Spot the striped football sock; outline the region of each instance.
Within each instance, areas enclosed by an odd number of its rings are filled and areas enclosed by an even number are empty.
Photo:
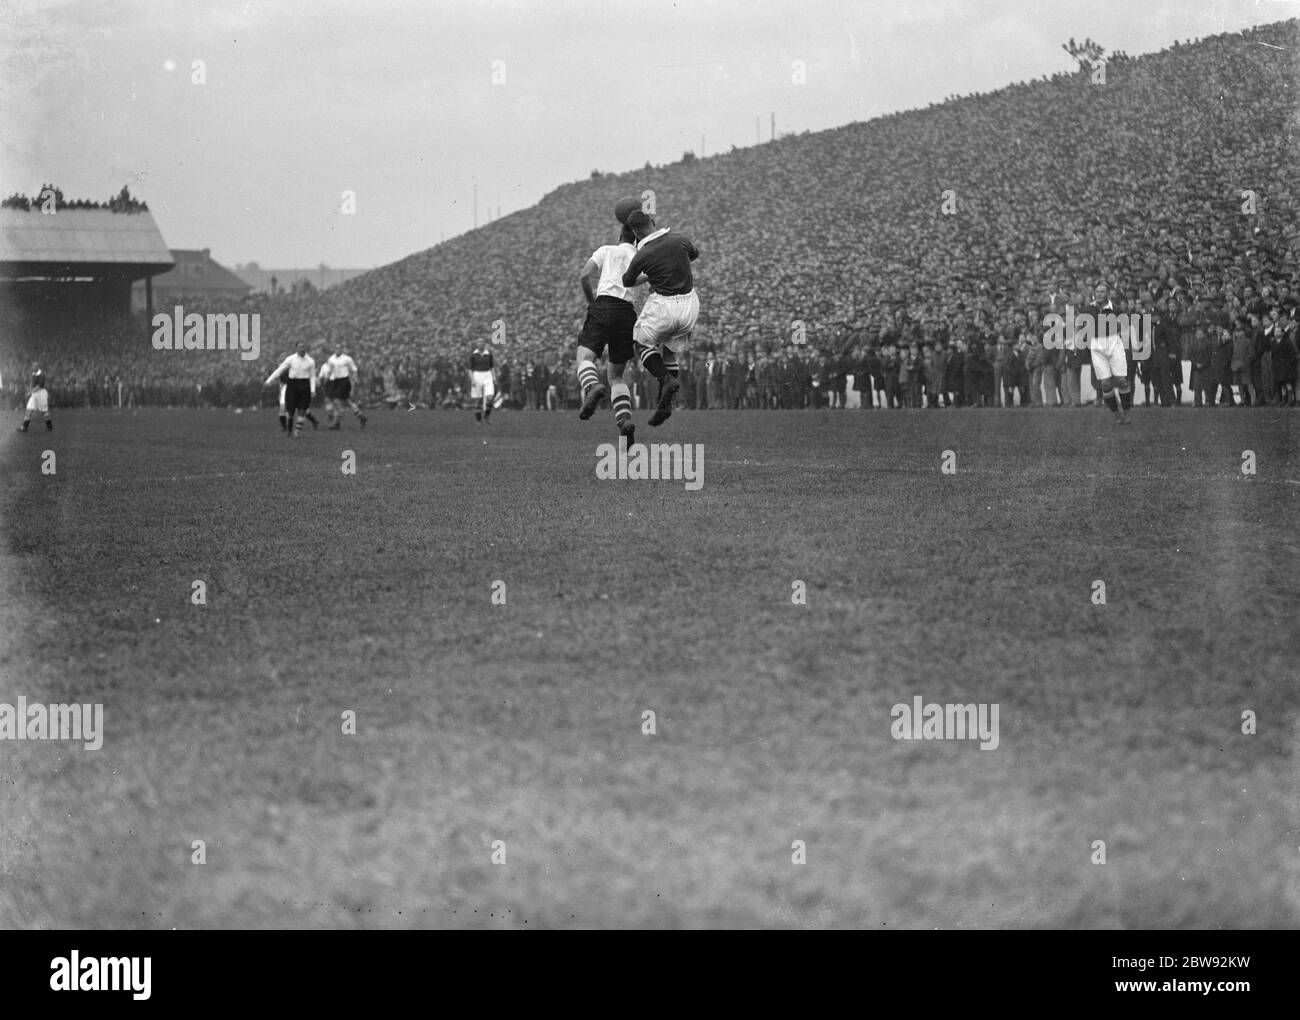
[[[667,374],[675,379],[679,376],[679,366],[675,354],[670,348],[664,347],[662,355],[663,363]]]
[[[650,375],[662,382],[667,376],[667,371],[664,364],[664,359],[656,349],[642,345],[637,345],[636,352],[642,366]]]
[[[593,387],[599,384],[599,374],[594,363],[589,360],[582,360],[577,367],[577,375],[584,400]]]
[[[612,382],[611,393],[611,401],[616,425],[621,429],[631,420],[631,412],[632,408],[630,391],[626,382],[621,379]]]

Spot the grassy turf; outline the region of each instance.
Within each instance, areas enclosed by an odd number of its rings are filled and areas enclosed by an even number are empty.
[[[1126,430],[1099,409],[1045,411],[681,413],[643,440],[704,443],[705,483],[597,481],[596,446],[613,438],[605,413],[585,425],[571,415],[500,413],[484,428],[465,414],[378,412],[368,429],[282,438],[268,412],[62,413],[56,433],[0,436],[6,547],[0,600],[0,700],[103,702],[107,735],[98,753],[58,742],[0,742],[0,923],[10,926],[1156,926],[1293,926],[1300,922],[1297,515],[1300,481],[1295,411],[1142,409]],[[1000,745],[892,739],[890,708],[919,695],[927,701],[999,704]],[[57,474],[40,474],[42,450],[57,452]],[[191,604],[192,581],[207,583],[207,606]],[[192,840],[206,841],[206,865],[191,864]],[[357,474],[342,474],[342,450],[356,451]],[[1240,472],[1245,449],[1256,452],[1257,475]],[[1258,733],[1242,734],[1242,711],[1256,713]],[[956,474],[940,472],[943,450],[956,453]],[[793,581],[806,583],[807,605],[792,604]],[[807,864],[791,863],[793,841],[805,841]],[[1105,840],[1106,863],[1092,864],[1093,840]],[[656,734],[642,734],[643,711],[656,712]],[[346,710],[356,711],[357,734],[341,733]],[[1096,579],[1106,581],[1106,605],[1091,602]],[[493,582],[505,581],[506,605],[492,604]],[[505,864],[491,862],[493,840],[505,841]]]

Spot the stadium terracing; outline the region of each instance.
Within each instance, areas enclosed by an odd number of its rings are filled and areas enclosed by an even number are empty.
[[[1040,315],[1053,296],[1068,298],[1107,278],[1118,295],[1147,293],[1224,308],[1248,287],[1290,301],[1300,292],[1300,22],[1291,20],[1109,62],[1102,85],[1084,68],[818,133],[785,136],[753,147],[626,173],[598,175],[557,188],[535,205],[309,298],[253,298],[236,310],[261,310],[263,347],[274,358],[302,340],[313,346],[340,344],[373,369],[458,355],[504,320],[508,361],[550,360],[570,348],[584,313],[575,275],[588,253],[611,238],[613,202],[620,196],[654,190],[661,223],[688,231],[702,250],[696,275],[703,311],[696,343],[767,350],[787,344],[792,321],[802,322],[809,347],[832,353],[909,324],[920,334],[968,316],[996,326]],[[169,371],[249,381],[263,369],[197,353]]]

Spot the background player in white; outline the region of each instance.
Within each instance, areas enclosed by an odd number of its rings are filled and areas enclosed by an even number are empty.
[[[32,386],[26,406],[26,414],[23,421],[18,430],[24,432],[28,431],[31,418],[34,413],[41,414],[44,418],[47,431],[53,430],[52,419],[49,414],[48,399],[45,378],[42,370],[38,366],[32,374]]]
[[[365,427],[367,419],[351,396],[353,382],[358,373],[355,361],[342,350],[338,350],[321,365],[320,378],[323,384],[326,406],[330,421],[329,430],[340,430],[339,407],[350,409],[359,420],[361,428]]]
[[[300,434],[304,414],[309,414],[310,402],[315,393],[316,375],[314,359],[306,353],[306,344],[299,342],[296,352],[287,356],[266,381],[265,385],[270,385],[278,380],[283,372],[287,381],[285,395],[286,414],[292,418],[292,429],[289,434],[295,437]]]
[[[291,429],[290,416],[286,408],[286,393],[288,388],[287,381],[287,370],[279,373],[279,393],[278,414],[280,426],[284,432],[289,433]],[[320,426],[318,420],[308,407],[303,416],[312,424],[314,430]]]

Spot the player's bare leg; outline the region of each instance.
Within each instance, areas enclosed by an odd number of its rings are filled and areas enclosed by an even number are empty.
[[[341,404],[351,411],[358,420],[362,429],[364,429],[367,421],[366,417],[362,412],[358,404],[349,398],[349,400],[336,402],[336,405]]]

